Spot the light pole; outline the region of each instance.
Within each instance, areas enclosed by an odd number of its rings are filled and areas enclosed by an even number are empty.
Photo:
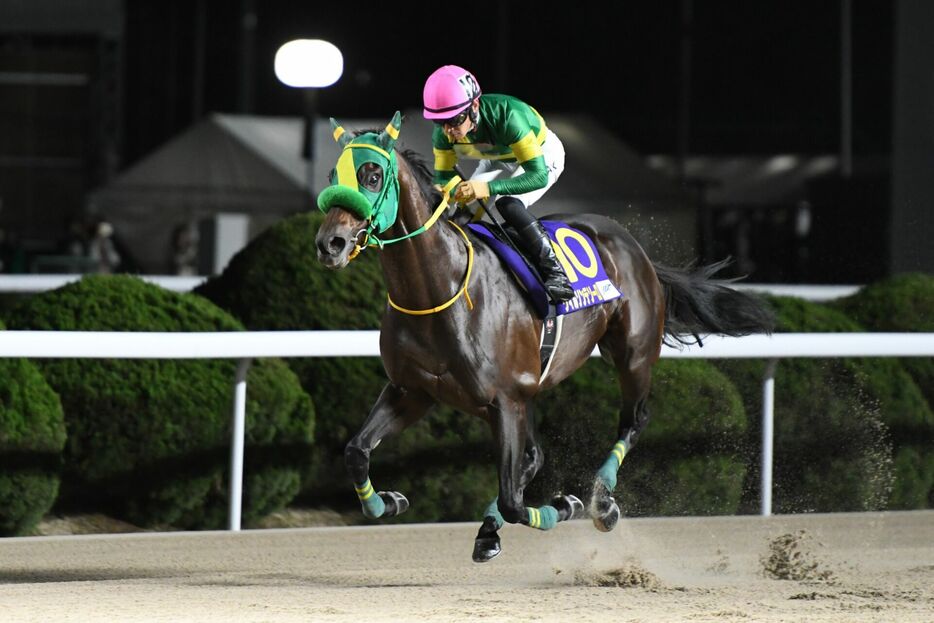
[[[309,194],[313,194],[314,135],[315,130],[317,89],[327,87],[333,84],[341,77],[343,70],[343,57],[339,49],[329,42],[318,39],[296,39],[283,44],[276,53],[274,63],[275,73],[280,82],[290,87],[303,89],[303,110],[305,125],[303,139],[302,155],[307,161],[307,185]]]

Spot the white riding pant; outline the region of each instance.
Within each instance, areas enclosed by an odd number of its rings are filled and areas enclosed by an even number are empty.
[[[563,172],[565,165],[565,153],[563,145],[559,138],[549,128],[546,135],[546,139],[542,146],[543,155],[548,172],[548,180],[544,187],[527,193],[511,195],[522,201],[527,209],[540,199],[554,184]],[[489,182],[503,175],[509,178],[514,178],[525,172],[522,166],[515,162],[482,159],[470,179]],[[492,195],[488,201],[493,204],[500,195]]]

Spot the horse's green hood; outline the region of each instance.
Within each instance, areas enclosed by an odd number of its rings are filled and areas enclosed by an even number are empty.
[[[390,228],[397,218],[399,195],[396,154],[393,148],[398,137],[401,124],[401,114],[397,111],[385,129],[381,133],[369,132],[353,137],[349,136],[341,125],[332,118],[330,122],[334,138],[344,148],[331,175],[332,184],[318,195],[317,202],[319,209],[324,212],[337,205],[349,210],[359,217],[370,222],[370,229],[380,233]],[[366,162],[379,165],[383,173],[383,185],[379,192],[373,192],[358,183],[357,172]]]

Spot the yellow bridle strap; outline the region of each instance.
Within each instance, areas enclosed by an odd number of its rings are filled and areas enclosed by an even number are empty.
[[[448,206],[450,193],[451,191],[461,180],[460,176],[455,176],[442,188],[442,200],[438,207],[428,221],[422,226],[426,230],[433,225]]]
[[[391,297],[387,293],[387,300],[392,308],[403,313],[411,315],[427,315],[439,312],[449,307],[463,294],[465,297],[469,310],[473,310],[473,304],[467,291],[472,269],[474,257],[474,251],[471,242],[463,229],[453,222],[449,221],[451,225],[457,229],[464,239],[468,250],[468,256],[466,276],[463,285],[457,293],[449,300],[445,303],[430,309],[416,310],[412,310],[401,307],[392,301]]]
[[[346,150],[352,148],[363,148],[370,149],[379,153],[388,160],[392,160],[390,154],[386,151],[376,146],[368,144],[362,143],[350,143],[343,148]]]

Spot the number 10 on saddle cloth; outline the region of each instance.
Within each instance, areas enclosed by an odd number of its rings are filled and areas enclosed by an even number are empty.
[[[564,270],[575,293],[573,298],[556,306],[556,315],[562,315],[618,298],[623,295],[609,279],[594,243],[586,234],[559,221],[541,220],[553,243],[556,255]],[[546,317],[548,309],[548,300],[545,291],[526,263],[510,246],[499,240],[483,222],[469,225],[471,229],[478,235],[500,256],[527,291],[539,316]]]

